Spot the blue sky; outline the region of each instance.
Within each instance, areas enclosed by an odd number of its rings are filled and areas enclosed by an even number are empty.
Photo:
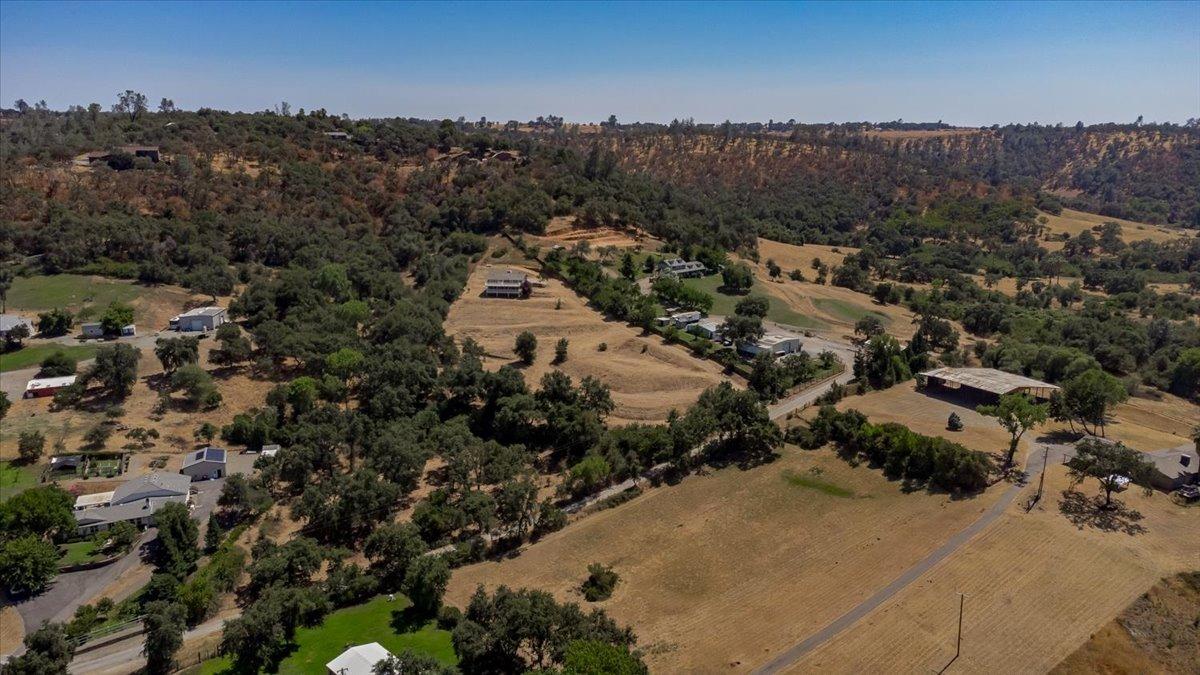
[[[690,116],[700,121],[794,119],[808,122],[906,119],[969,124],[1084,121],[1181,120],[1200,116],[1200,3],[735,3],[484,3],[90,3],[12,2],[0,2],[0,102],[46,100],[54,109],[97,101],[107,106],[127,87],[143,91],[155,102],[165,95],[184,108],[263,110],[279,102],[354,116],[456,117],[524,120],[555,113],[573,121],[600,120],[613,113],[623,121],[661,121]]]

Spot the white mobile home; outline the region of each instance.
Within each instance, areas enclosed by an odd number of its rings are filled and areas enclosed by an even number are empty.
[[[769,334],[752,343],[740,343],[737,348],[744,354],[754,356],[760,353],[769,353],[778,356],[794,353],[801,351],[801,341],[799,337],[789,336],[778,334]]]
[[[687,329],[688,332],[710,340],[720,339],[722,324],[714,319],[703,319],[690,325]]]
[[[702,319],[702,314],[698,311],[689,311],[673,314],[671,317],[671,323],[677,327],[682,328],[698,322]]]

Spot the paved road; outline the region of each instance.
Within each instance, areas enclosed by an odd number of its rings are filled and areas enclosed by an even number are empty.
[[[823,628],[777,656],[753,672],[764,675],[783,671],[794,665],[804,656],[853,625],[915,581],[991,524],[1007,509],[1026,486],[1028,482],[1021,480],[1008,487],[1000,499],[973,523],[957,533],[924,558],[909,568],[889,584]],[[1024,472],[1028,478],[1034,480],[1043,467],[1044,450],[1049,449],[1047,461],[1051,463],[1063,461],[1073,454],[1073,447],[1068,445],[1035,443],[1027,459]]]
[[[114,649],[103,648],[95,651],[82,654],[71,662],[68,671],[80,675],[98,675],[110,673],[134,673],[145,665],[145,660],[142,654],[143,641],[139,640]],[[183,638],[185,643],[206,637],[220,631],[226,618],[214,618],[185,632]]]

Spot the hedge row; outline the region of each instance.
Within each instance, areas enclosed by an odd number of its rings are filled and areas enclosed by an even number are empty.
[[[830,442],[836,443],[844,457],[863,458],[880,467],[889,478],[902,479],[933,488],[954,492],[975,492],[985,488],[993,468],[992,460],[987,454],[969,449],[943,438],[919,434],[898,423],[871,424],[862,413],[855,410],[840,412],[831,406],[823,406],[807,427],[794,430],[792,439],[804,448],[816,448]]]

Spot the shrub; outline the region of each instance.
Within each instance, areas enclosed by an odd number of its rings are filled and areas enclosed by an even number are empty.
[[[610,598],[619,580],[619,576],[611,566],[605,566],[599,563],[591,563],[588,568],[589,576],[580,587],[585,599],[591,602],[601,601]]]
[[[952,412],[948,418],[947,429],[951,431],[961,431],[964,427],[960,417],[956,412]]]

